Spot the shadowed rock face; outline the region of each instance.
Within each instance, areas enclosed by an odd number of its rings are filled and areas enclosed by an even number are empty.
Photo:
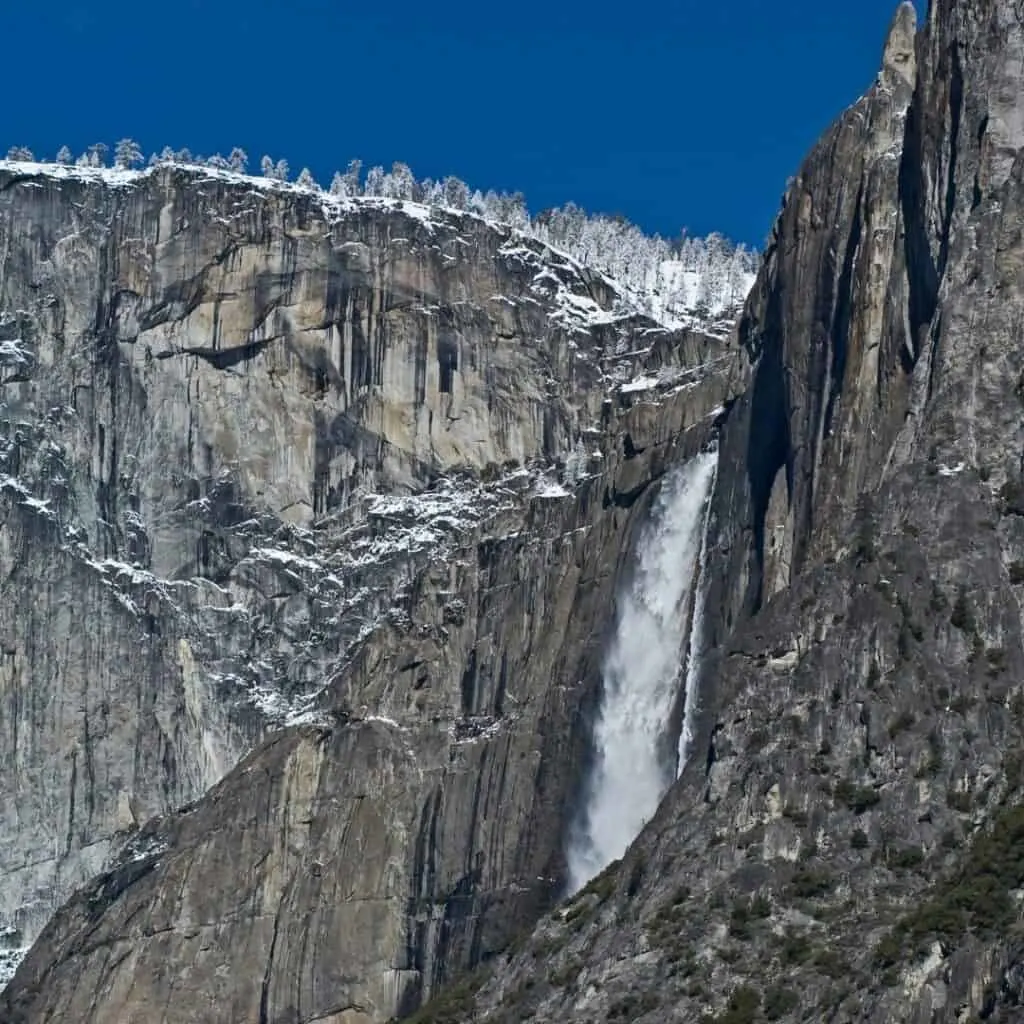
[[[604,453],[598,469],[563,501],[509,495],[472,477],[473,523],[406,571],[404,591],[375,567],[369,600],[405,610],[332,661],[315,648],[330,671],[288,676],[315,655],[299,643],[274,676],[254,680],[314,719],[275,734],[189,811],[143,828],[116,868],[77,894],[48,927],[5,995],[11,1020],[141,1019],[157,1005],[165,1020],[215,1019],[210,994],[237,1019],[361,1021],[406,1008],[453,970],[501,948],[515,927],[539,920],[561,871],[560,832],[586,741],[580,711],[592,691],[615,574],[662,467],[694,450],[711,407],[722,404],[721,457],[712,509],[706,623],[714,649],[703,668],[695,757],[627,855],[570,905],[540,919],[526,944],[490,958],[487,976],[442,994],[421,1020],[588,1021],[798,1020],[947,1022],[1018,1019],[1024,999],[1020,913],[1024,739],[1022,343],[1024,246],[1024,20],[1010,0],[935,0],[918,35],[909,4],[893,21],[876,84],[822,137],[789,189],[734,348],[700,386],[630,407],[604,379],[554,390],[554,426],[531,434],[537,459],[558,461],[579,435]],[[567,345],[556,293],[545,301],[543,332],[526,334],[514,351],[530,353],[539,337],[560,367],[630,349],[643,326],[590,327]],[[353,469],[342,458],[325,494],[330,526],[274,547],[322,562],[343,549],[332,529],[355,529]],[[711,342],[658,336],[642,362],[708,363]],[[223,700],[218,736],[252,748],[260,731]],[[397,458],[373,483],[383,491],[417,471]],[[28,499],[11,500],[18,517],[40,516]],[[225,536],[243,536],[249,506]],[[59,543],[32,545],[56,559]]]
[[[618,573],[664,469],[700,448],[743,379],[736,345],[613,313],[613,286],[554,252],[471,217],[383,201],[333,202],[220,174],[167,168],[138,175],[15,171],[0,172],[0,918],[24,945],[77,886],[88,880],[46,929],[0,1001],[4,1021],[380,1021],[411,1008],[451,975],[502,948],[555,900],[563,878],[562,840],[587,749],[586,710],[593,702]],[[657,374],[662,384],[622,385]]]
[[[1020,6],[1007,0],[934,0],[917,38],[910,4],[895,15],[878,81],[814,147],[788,191],[739,333],[748,356],[747,383],[724,425],[713,513],[707,621],[717,648],[703,668],[699,753],[625,858],[566,909],[542,920],[524,951],[498,958],[488,976],[435,1013],[435,1021],[591,1021],[795,1020],[945,1022],[1020,1019],[1024,1000],[1021,919],[1024,737],[1022,385],[1024,302],[1024,26]]]

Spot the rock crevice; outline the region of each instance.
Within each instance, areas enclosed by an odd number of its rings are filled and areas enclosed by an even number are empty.
[[[665,469],[704,446],[733,392],[731,343],[618,312],[613,284],[530,239],[471,216],[384,200],[330,200],[253,184],[235,176],[166,167],[122,180],[0,170],[0,354],[16,371],[0,392],[0,584],[5,608],[0,676],[0,832],[0,923],[27,945],[63,901],[3,998],[4,1020],[159,1019],[376,1022],[413,1007],[456,974],[497,953],[556,899],[564,878],[563,834],[589,741],[585,710],[594,700],[616,578]]]

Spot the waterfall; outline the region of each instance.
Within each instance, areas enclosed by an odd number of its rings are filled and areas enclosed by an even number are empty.
[[[717,466],[717,454],[705,453],[696,457],[666,478],[639,539],[635,569],[619,601],[615,632],[604,663],[602,701],[594,735],[596,765],[589,784],[583,825],[570,840],[568,854],[570,890],[577,890],[612,861],[620,857],[656,809],[674,775],[674,764],[668,764],[661,749],[678,691],[681,657],[689,611],[689,599],[703,539],[704,512]]]
[[[703,652],[703,626],[707,588],[706,570],[707,566],[707,547],[711,510],[711,500],[705,503],[705,511],[701,535],[698,569],[686,664],[683,720],[678,743],[677,776],[681,775],[689,757],[694,738],[694,730],[697,708],[699,674]],[[717,471],[717,459],[716,455],[709,486],[709,495],[713,494]]]

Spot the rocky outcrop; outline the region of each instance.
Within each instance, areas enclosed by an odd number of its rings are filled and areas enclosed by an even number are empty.
[[[617,309],[614,285],[535,242],[470,216],[385,200],[331,200],[311,192],[209,171],[163,168],[140,174],[7,166],[0,173],[0,554],[0,743],[0,920],[16,942],[30,940],[75,887],[93,877],[46,928],[0,1001],[4,1021],[375,1021],[409,1010],[450,976],[501,949],[557,898],[564,872],[562,842],[586,750],[587,727],[618,570],[663,471],[705,443],[736,387],[736,349],[725,340],[667,330]]]
[[[895,14],[876,84],[824,135],[790,187],[737,337],[703,384],[625,409],[632,392],[597,381],[598,399],[559,390],[568,426],[535,450],[541,468],[562,457],[578,435],[603,453],[565,499],[505,495],[518,477],[473,487],[474,524],[407,576],[406,618],[384,624],[339,659],[322,692],[298,709],[317,717],[269,738],[190,811],[152,822],[114,868],[79,893],[48,927],[5,996],[12,1020],[132,1018],[160,1005],[166,1021],[211,1013],[206,996],[240,1019],[357,1021],[413,1006],[455,967],[487,959],[486,970],[442,991],[418,1015],[420,1022],[790,1020],[949,1022],[1017,1019],[1023,1002],[1021,920],[1024,765],[1024,501],[1020,324],[1024,321],[1024,124],[1020,91],[1024,22],[1011,0],[935,0],[919,33],[909,3]],[[560,824],[579,772],[609,590],[659,469],[693,450],[712,407],[722,404],[720,458],[708,540],[707,649],[693,757],[628,854],[569,903],[547,912],[560,871]],[[572,362],[634,346],[642,325],[599,328],[591,321],[572,349]],[[639,361],[706,365],[709,342],[658,335]],[[503,950],[513,930],[540,917],[529,936]],[[346,509],[353,493],[340,476],[332,486]]]
[[[1020,1019],[1022,947],[1019,941],[1024,733],[1022,387],[1024,139],[1021,66],[1024,30],[1019,6],[1006,0],[935,0],[916,38],[913,8],[904,4],[891,28],[878,81],[815,146],[789,190],[739,334],[749,359],[746,387],[724,424],[712,523],[708,623],[715,651],[703,667],[698,752],[627,856],[576,899],[544,919],[524,947],[497,959],[489,974],[435,1005],[432,1021],[729,1021],[791,1020],[947,1022]]]

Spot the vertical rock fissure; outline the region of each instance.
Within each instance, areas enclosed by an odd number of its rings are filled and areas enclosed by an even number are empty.
[[[764,598],[765,536],[767,515],[772,489],[779,470],[785,467],[788,493],[793,501],[799,452],[794,452],[790,427],[790,407],[783,367],[776,312],[767,322],[774,335],[771,341],[763,344],[752,387],[749,416],[756,429],[751,429],[748,436],[746,455],[747,479],[750,497],[753,541],[752,548],[755,559],[754,571],[749,586],[749,606],[752,614],[760,609]],[[798,534],[794,539],[793,561],[803,557],[804,534]]]
[[[269,999],[274,959],[279,930],[281,911],[280,905],[274,916],[272,936],[266,964],[261,984],[261,988],[259,1008],[259,1024],[270,1024],[269,1007]]]
[[[903,243],[908,286],[909,352],[901,352],[904,372],[911,373],[922,351],[925,333],[933,318],[937,303],[939,274],[933,258],[925,208],[926,201],[921,179],[920,154],[923,146],[920,86],[908,110],[898,183],[901,210],[904,224]]]
[[[619,598],[616,627],[603,669],[603,692],[593,738],[595,757],[593,773],[585,790],[585,808],[579,825],[571,834],[568,852],[569,886],[573,892],[622,854],[655,811],[674,775],[676,756],[667,761],[662,750],[677,698],[681,661],[705,519],[705,510],[717,464],[717,454],[704,452],[665,478],[639,541],[635,567]]]
[[[958,191],[958,152],[963,103],[963,72],[958,44],[954,40],[950,56],[951,64],[949,94],[949,135],[950,143],[948,168],[939,249],[939,278],[944,274],[948,260],[950,241]]]
[[[863,231],[863,220],[864,188],[863,183],[855,205],[853,223],[846,244],[841,272],[836,291],[836,306],[831,329],[832,359],[828,379],[828,388],[818,451],[815,466],[819,465],[823,455],[822,449],[832,433],[836,407],[840,400],[843,389],[854,294],[854,274]]]

